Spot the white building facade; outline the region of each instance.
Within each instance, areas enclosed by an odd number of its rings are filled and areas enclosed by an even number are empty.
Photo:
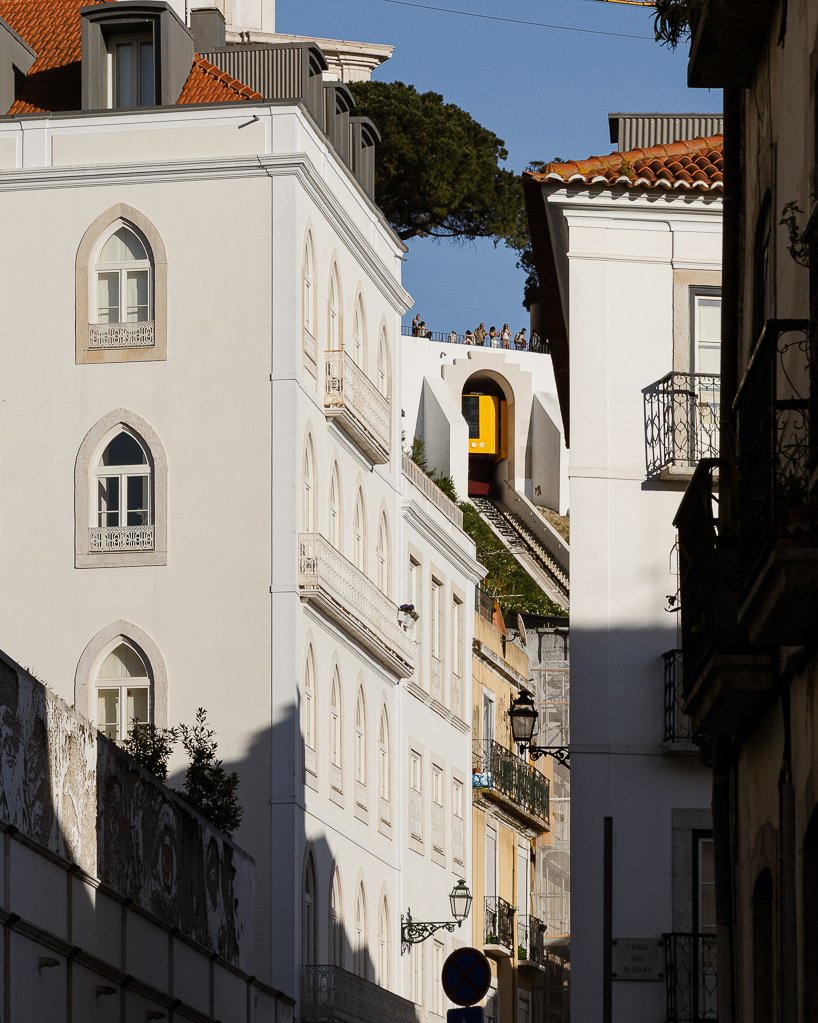
[[[9,244],[0,255],[4,295],[0,464],[31,500],[4,502],[0,530],[6,585],[0,603],[8,650],[113,738],[122,738],[134,717],[164,726],[187,721],[204,705],[227,767],[239,771],[243,822],[236,838],[256,860],[254,975],[295,998],[301,1018],[338,1018],[363,999],[371,1019],[385,1012],[413,1019],[408,971],[400,969],[400,914],[414,891],[413,911],[447,915],[452,876],[462,876],[448,819],[439,888],[429,885],[435,767],[444,774],[445,808],[470,768],[464,681],[455,684],[458,650],[468,650],[478,565],[463,530],[404,476],[399,419],[400,366],[395,346],[409,297],[400,284],[402,246],[370,199],[376,130],[352,111],[343,85],[324,84],[321,51],[305,43],[279,48],[284,93],[268,98],[196,57],[188,29],[164,2],[118,3],[84,12],[70,1],[59,8],[83,69],[80,109],[45,116],[34,79],[25,79],[0,122],[0,206]],[[49,50],[34,0],[17,22],[12,4],[0,5],[16,71],[48,72],[62,57]],[[410,856],[410,737],[423,738],[428,846],[424,856]],[[397,606],[410,601],[410,550],[422,565],[421,645]],[[150,79],[119,48],[132,45],[154,70]],[[444,666],[440,693],[430,689],[433,648]],[[34,318],[35,266],[49,293]],[[432,985],[414,1001],[435,1008]],[[116,103],[128,88],[143,106]]]
[[[550,345],[558,374],[571,386],[560,396],[570,445],[571,569],[571,1017],[576,1022],[708,1018],[716,998],[709,778],[678,705],[677,570],[673,517],[694,465],[717,445],[718,377],[711,360],[719,344],[721,221],[721,137],[653,147],[577,163],[552,164],[525,184]],[[638,942],[642,965],[629,961],[632,939]]]

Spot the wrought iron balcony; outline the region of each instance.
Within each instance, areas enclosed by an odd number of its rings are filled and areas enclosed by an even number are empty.
[[[391,419],[389,402],[344,349],[334,349],[326,351],[324,405],[325,415],[329,418],[337,418],[338,424],[374,464],[380,464],[389,461],[391,445],[390,440]]]
[[[475,800],[479,802],[482,797],[495,799],[519,818],[524,830],[531,838],[545,831],[549,822],[550,786],[546,777],[514,753],[493,740],[473,740],[473,771],[472,782]]]
[[[392,1023],[419,1023],[418,1007],[412,1002],[337,966],[329,965],[302,966],[301,973],[301,993],[300,1016],[302,1020],[348,1023],[380,1023],[388,1019]]]
[[[720,400],[720,375],[672,372],[644,390],[644,401],[647,475],[667,477],[682,474],[690,474],[701,459],[719,457]]]
[[[739,572],[743,604],[739,615],[754,644],[799,645],[811,637],[812,622],[818,610],[818,504],[810,494],[810,356],[807,320],[770,320],[766,325],[736,398],[737,435]]]
[[[701,1023],[718,1020],[716,935],[712,934],[680,933],[664,934],[666,993],[667,998],[666,1023]]]
[[[486,896],[485,900],[484,919],[484,945],[494,950],[499,950],[511,957],[514,939],[514,920],[515,910],[507,901],[497,896]]]
[[[673,745],[693,746],[693,732],[690,718],[684,713],[682,699],[682,650],[673,649],[663,653],[664,670],[664,742]]]
[[[398,623],[398,607],[362,572],[342,555],[327,539],[315,532],[300,535],[299,546],[298,585],[303,598],[311,602],[385,666],[402,678],[409,678],[413,673],[416,643],[409,633]]]
[[[529,963],[539,966],[544,966],[546,961],[545,944],[546,925],[538,918],[532,915],[525,915],[517,917],[517,956],[519,965]]]
[[[113,349],[147,347],[155,346],[155,321],[136,321],[120,323],[97,323],[89,324],[89,341],[88,348],[93,349]]]

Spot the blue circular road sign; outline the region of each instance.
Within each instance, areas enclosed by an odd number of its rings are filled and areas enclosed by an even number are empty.
[[[441,977],[443,989],[450,1001],[461,1006],[469,1006],[481,1000],[488,991],[491,980],[491,969],[487,957],[478,949],[471,947],[464,947],[456,950],[448,956],[443,966]]]

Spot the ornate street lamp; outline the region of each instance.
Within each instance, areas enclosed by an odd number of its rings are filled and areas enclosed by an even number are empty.
[[[407,910],[406,916],[401,915],[401,955],[410,950],[412,944],[421,943],[437,931],[443,929],[453,933],[456,926],[461,926],[463,922],[469,915],[473,896],[465,882],[462,878],[453,888],[449,896],[450,904],[453,920],[440,922],[419,922],[412,919],[411,910]]]
[[[524,758],[526,754],[535,761],[541,756],[545,755],[550,756],[559,763],[570,769],[570,755],[568,747],[556,746],[535,746],[531,745],[536,728],[539,715],[534,705],[531,695],[525,691],[521,691],[517,698],[511,702],[508,713],[510,720],[514,742],[518,745],[520,756]]]

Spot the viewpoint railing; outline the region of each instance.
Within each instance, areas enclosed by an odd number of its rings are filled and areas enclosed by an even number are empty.
[[[466,341],[466,334],[460,334],[454,331],[446,332],[426,330],[425,334],[415,334],[411,326],[402,326],[401,330],[402,336],[415,337],[433,342],[472,345],[479,347],[498,349],[504,348],[498,334],[493,344],[487,334],[482,345],[478,345],[474,340]],[[520,350],[529,351],[541,354],[550,354],[550,347],[548,342],[542,339],[532,348],[528,339],[524,348],[517,349],[512,336],[507,350]]]

